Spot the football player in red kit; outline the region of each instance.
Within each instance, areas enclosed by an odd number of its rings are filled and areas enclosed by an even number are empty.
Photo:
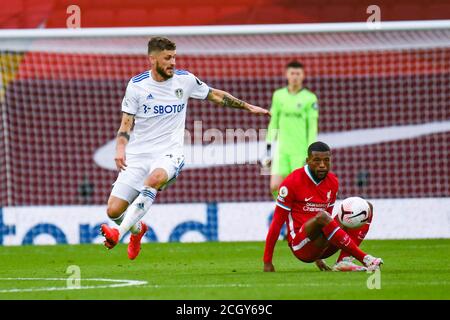
[[[358,246],[362,239],[356,239],[368,230],[362,230],[361,235],[355,228],[350,236],[331,216],[338,190],[338,178],[330,171],[331,163],[331,151],[328,145],[322,142],[315,142],[308,147],[308,155],[305,166],[294,171],[286,178],[280,186],[273,219],[267,235],[264,256],[264,272],[275,272],[272,260],[274,249],[282,227],[286,222],[288,233],[287,237],[289,245],[294,255],[303,262],[314,262],[322,270],[330,270],[322,259],[327,258],[341,249],[342,253],[340,259],[347,262],[351,255],[365,266],[364,270],[377,270],[383,262],[381,258],[376,258],[361,251]]]

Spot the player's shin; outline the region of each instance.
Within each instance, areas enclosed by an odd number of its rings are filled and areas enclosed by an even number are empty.
[[[133,228],[137,228],[139,226],[136,226],[145,214],[149,211],[150,207],[155,199],[156,198],[157,190],[153,188],[149,187],[144,187],[139,195],[127,209],[125,217],[122,222],[119,228],[119,238],[122,238],[124,234]],[[133,233],[137,231],[136,229],[132,230]]]
[[[355,243],[345,231],[340,228],[341,227],[333,220],[321,229],[322,230],[328,241],[332,244],[346,252],[350,255],[354,256],[360,262],[364,263],[363,259],[367,254],[361,251]]]
[[[346,230],[347,233],[356,245],[359,247],[362,241],[363,241],[369,230],[370,224],[365,224],[365,225],[359,228],[355,229],[350,229]],[[347,252],[343,250],[341,250],[339,257],[338,256],[337,262],[338,262],[342,261],[345,257],[347,257],[351,255]]]
[[[140,233],[142,229],[141,227],[142,225],[141,226],[141,221],[138,221],[137,223],[130,228],[130,232],[135,235]]]

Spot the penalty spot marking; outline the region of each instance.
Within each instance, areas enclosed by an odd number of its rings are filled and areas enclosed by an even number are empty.
[[[130,280],[115,279],[95,278],[83,278],[79,281],[84,282],[89,281],[94,282],[106,282],[110,284],[92,285],[76,287],[48,287],[24,288],[0,289],[0,293],[32,292],[43,291],[55,291],[78,290],[93,289],[112,288],[147,285],[148,281]],[[0,282],[5,281],[67,281],[69,278],[0,278]]]

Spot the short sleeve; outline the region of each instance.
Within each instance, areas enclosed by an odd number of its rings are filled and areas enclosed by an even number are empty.
[[[127,87],[125,95],[122,101],[122,111],[131,114],[135,115],[137,113],[139,106],[135,88],[133,86],[131,82],[130,82]]]
[[[191,74],[190,74],[193,78],[194,80],[192,88],[190,95],[191,98],[200,99],[206,99],[208,95],[210,89],[208,85],[198,79],[195,75]]]
[[[294,189],[291,177],[289,175],[282,183],[279,188],[278,192],[278,196],[276,201],[276,205],[288,211],[291,211],[294,201]]]

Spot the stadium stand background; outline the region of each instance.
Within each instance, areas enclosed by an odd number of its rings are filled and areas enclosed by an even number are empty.
[[[365,0],[236,0],[219,1],[201,0],[175,0],[167,2],[160,1],[132,0],[111,0],[107,1],[99,0],[10,0],[0,10],[0,28],[65,28],[67,16],[66,9],[69,5],[76,4],[82,9],[82,27],[107,27],[152,26],[205,25],[249,24],[335,22],[349,22],[364,21],[366,9],[369,5],[375,4],[379,6],[382,12],[382,20],[411,20],[448,19],[450,15],[450,3],[445,0],[431,0],[427,1],[413,0],[381,0],[377,1]]]

